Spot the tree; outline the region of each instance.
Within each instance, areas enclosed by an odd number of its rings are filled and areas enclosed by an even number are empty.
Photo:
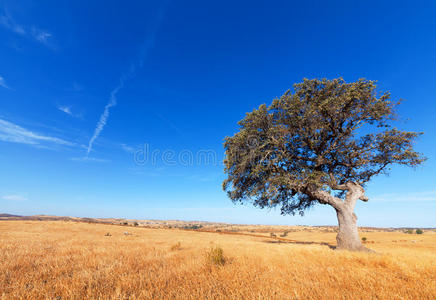
[[[240,129],[234,136],[225,138],[225,171],[229,177],[223,182],[223,188],[234,203],[248,201],[261,208],[272,207],[280,207],[282,215],[298,213],[303,216],[305,210],[316,204],[330,205],[336,210],[339,228],[337,238],[337,249],[365,250],[359,239],[357,228],[357,218],[353,211],[357,200],[368,201],[364,189],[365,185],[373,176],[387,172],[392,164],[398,164],[415,167],[426,159],[419,153],[414,151],[413,142],[421,133],[397,130],[392,124],[397,118],[395,109],[400,102],[391,101],[389,93],[377,94],[375,81],[362,79],[349,84],[340,78],[332,80],[306,79],[301,83],[294,85],[294,92],[288,91],[268,107],[264,104],[246,115],[239,123]]]

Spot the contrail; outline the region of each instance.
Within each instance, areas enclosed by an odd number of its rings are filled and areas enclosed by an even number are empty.
[[[127,74],[123,74],[120,79],[120,81],[116,88],[111,91],[109,102],[107,103],[94,131],[94,133],[89,142],[87,150],[86,158],[88,158],[93,146],[95,141],[99,136],[103,129],[106,124],[110,114],[110,108],[117,104],[117,95],[119,91],[123,88],[126,80],[134,76],[137,68],[142,68],[149,49],[153,47],[156,32],[161,22],[163,15],[162,9],[156,15],[156,17],[153,21],[149,29],[147,37],[144,42],[140,50],[139,59],[137,59],[137,62],[132,64]]]
[[[87,154],[86,156],[88,157],[92,149],[93,144],[100,134],[107,122],[108,116],[109,118],[110,108],[116,105],[117,103],[117,99],[116,97],[119,90],[123,88],[124,84],[124,77],[122,77],[118,86],[111,92],[109,101],[106,105],[102,114],[98,122],[93,135],[89,142],[87,150]]]

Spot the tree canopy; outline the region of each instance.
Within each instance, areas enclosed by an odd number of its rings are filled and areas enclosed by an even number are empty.
[[[331,80],[323,79],[306,79],[301,83],[295,84],[293,92],[289,90],[269,106],[263,105],[249,113],[239,123],[240,129],[234,136],[225,138],[225,172],[229,175],[223,184],[223,188],[234,202],[249,200],[261,208],[279,206],[282,214],[303,214],[304,210],[317,203],[330,204],[330,194],[334,194],[336,198],[344,198],[351,183],[363,187],[373,176],[387,172],[392,164],[399,164],[413,167],[422,163],[426,159],[413,149],[413,142],[421,133],[398,130],[392,125],[397,118],[395,111],[400,101],[391,101],[389,92],[378,94],[375,81],[361,79],[352,83],[347,83],[341,78]],[[360,200],[368,200],[363,195]]]

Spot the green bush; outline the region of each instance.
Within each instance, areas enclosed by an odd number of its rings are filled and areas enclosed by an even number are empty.
[[[367,241],[367,238],[366,237],[362,237],[362,241],[365,242]]]
[[[417,229],[416,232],[416,234],[423,234],[423,230],[419,229]]]
[[[412,229],[408,229],[404,231],[406,234],[413,234],[413,230]]]
[[[200,229],[204,226],[202,225],[189,225],[182,227],[185,229],[191,229],[195,230]]]
[[[216,265],[221,266],[225,264],[226,260],[223,253],[223,249],[221,247],[217,246],[210,249],[209,250],[206,254],[206,256],[207,262]]]

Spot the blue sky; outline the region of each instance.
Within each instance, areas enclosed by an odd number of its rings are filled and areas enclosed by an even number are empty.
[[[2,0],[0,4],[0,212],[28,215],[49,214],[78,216],[200,220],[263,224],[337,224],[333,208],[321,206],[308,211],[304,217],[280,216],[277,211],[260,210],[247,206],[233,205],[221,188],[223,178],[223,138],[238,131],[237,122],[249,111],[263,103],[269,103],[303,78],[335,78],[341,76],[349,82],[363,77],[379,81],[380,91],[390,91],[394,99],[405,99],[399,110],[402,120],[397,124],[401,129],[426,132],[415,146],[428,157],[428,162],[415,170],[394,166],[389,177],[383,176],[373,179],[366,190],[371,202],[357,204],[358,225],[435,227],[436,197],[435,155],[436,151],[436,4],[432,1],[252,1],[154,1],[59,1],[22,1]]]

